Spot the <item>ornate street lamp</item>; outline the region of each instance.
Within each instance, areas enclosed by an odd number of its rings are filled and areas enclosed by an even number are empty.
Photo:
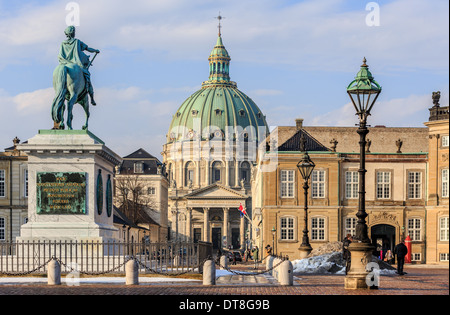
[[[304,181],[303,187],[304,191],[304,227],[303,234],[302,243],[299,248],[300,252],[300,258],[305,258],[312,252],[312,248],[309,242],[308,231],[308,207],[307,203],[308,199],[308,191],[309,187],[308,182],[311,175],[315,167],[314,162],[310,158],[306,151],[301,160],[297,165],[297,166]]]
[[[271,231],[272,235],[272,255],[275,255],[275,240],[276,230],[274,226]]]
[[[353,238],[353,241],[349,247],[351,255],[351,266],[345,281],[345,288],[349,289],[368,288],[366,281],[366,277],[368,273],[366,266],[371,260],[373,248],[371,241],[368,235],[368,228],[365,220],[367,216],[365,208],[365,174],[367,171],[365,167],[365,157],[366,137],[369,132],[367,125],[367,118],[371,115],[371,111],[382,90],[381,86],[377,83],[368,68],[367,61],[364,57],[363,64],[354,81],[349,84],[347,91],[354,106],[360,122],[357,132],[360,136],[360,159],[359,180],[359,196],[357,217],[356,234]]]

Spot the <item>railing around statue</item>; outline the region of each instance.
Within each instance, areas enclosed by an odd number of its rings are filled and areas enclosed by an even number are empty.
[[[166,275],[188,273],[201,273],[201,264],[205,258],[203,252],[209,252],[210,243],[186,243],[182,242],[174,243],[165,242],[161,243],[135,242],[136,243],[122,242],[69,241],[22,241],[18,242],[0,242],[0,275],[13,275],[40,274],[47,273],[47,263],[54,258],[60,262],[63,274],[75,271],[86,274],[96,275],[112,273],[124,274],[125,270],[125,263],[132,258],[139,263],[141,273],[153,273]]]

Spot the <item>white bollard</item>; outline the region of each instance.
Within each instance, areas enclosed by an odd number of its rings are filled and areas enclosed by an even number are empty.
[[[274,256],[270,256],[266,258],[266,270],[271,270],[273,266]],[[270,271],[270,274],[272,274],[272,271]]]
[[[128,261],[125,266],[126,276],[126,285],[138,285],[139,283],[139,277],[138,266],[137,262],[133,259],[133,260]]]
[[[275,258],[273,262],[273,266],[276,266],[273,268],[273,272],[272,274],[274,278],[278,280],[279,270],[279,263],[282,261],[278,258]]]
[[[220,266],[222,270],[226,270],[228,267],[228,257],[226,255],[222,255],[220,258]]]
[[[278,282],[279,280],[280,285],[285,286],[292,286],[293,284],[293,266],[291,262],[292,261],[286,260],[280,264],[279,277]]]
[[[203,285],[215,285],[216,283],[216,273],[215,264],[213,260],[208,260],[204,263],[203,270]]]
[[[48,265],[48,285],[61,285],[61,267],[58,261],[55,258],[51,260]]]

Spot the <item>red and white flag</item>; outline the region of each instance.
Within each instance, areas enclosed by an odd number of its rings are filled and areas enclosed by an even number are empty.
[[[241,205],[243,204],[240,204],[239,211],[240,211],[242,215],[247,215],[247,214],[243,206]]]

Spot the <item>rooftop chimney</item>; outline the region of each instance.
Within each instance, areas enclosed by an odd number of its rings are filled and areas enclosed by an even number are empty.
[[[297,130],[301,130],[303,127],[303,123],[304,119],[300,118],[299,118],[295,120],[296,122],[296,126]]]

